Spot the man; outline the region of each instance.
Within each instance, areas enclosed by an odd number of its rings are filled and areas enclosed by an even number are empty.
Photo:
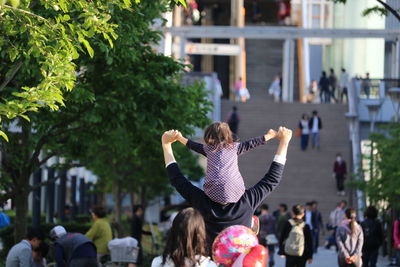
[[[33,263],[32,253],[33,249],[38,248],[40,244],[43,239],[43,234],[40,229],[29,228],[26,235],[26,238],[17,244],[12,247],[7,256],[6,263],[6,267],[30,267]]]
[[[311,202],[312,220],[313,229],[312,227],[313,247],[313,252],[316,253],[317,253],[319,245],[319,236],[322,229],[323,234],[324,236],[324,227],[321,213],[318,209],[318,203],[317,201],[313,201]]]
[[[58,267],[65,267],[69,266],[80,267],[98,267],[97,257],[97,253],[96,248],[93,242],[88,239],[85,235],[78,233],[68,233],[63,226],[55,226],[50,232],[50,237],[54,242],[54,246],[53,250],[54,254],[54,258]]]
[[[304,219],[305,223],[309,226],[310,230],[312,231],[314,227],[313,224],[313,217],[312,206],[312,202],[307,202],[305,206],[305,214]]]
[[[335,73],[333,68],[331,68],[330,71],[329,81],[331,97],[334,99],[334,100],[336,104],[337,100],[335,94],[336,89],[337,85],[337,77]]]
[[[345,195],[344,184],[346,178],[347,172],[346,162],[343,159],[341,154],[339,153],[337,153],[335,161],[333,165],[333,175],[336,179],[337,189],[337,194],[340,195],[344,196]]]
[[[327,78],[326,73],[327,72],[323,71],[318,84],[320,89],[320,102],[323,103],[330,103],[330,94],[329,87],[330,85],[328,77]]]
[[[259,236],[258,234],[259,242],[260,244],[268,248],[268,252],[269,265],[267,266],[271,267],[274,266],[274,261],[275,247],[278,243],[277,237],[276,234],[276,221],[275,217],[271,214],[269,212],[269,208],[267,204],[263,204],[261,207],[261,214],[259,217],[260,227]]]
[[[165,132],[162,137],[162,145],[167,172],[172,184],[182,197],[188,201],[190,205],[200,211],[205,220],[208,244],[210,248],[214,239],[221,231],[230,226],[235,225],[243,225],[251,228],[252,217],[256,209],[273,190],[278,186],[281,181],[289,143],[292,136],[292,131],[283,127],[280,127],[276,137],[280,140],[276,154],[268,172],[256,185],[249,189],[247,189],[238,202],[234,203],[222,204],[211,201],[202,190],[191,184],[182,174],[173,154],[172,145],[177,139],[179,132],[173,130]]]
[[[151,232],[145,231],[143,229],[143,220],[144,210],[142,206],[140,205],[134,205],[133,210],[131,228],[131,236],[137,240],[138,242],[139,249],[139,253],[138,258],[136,264],[139,265],[142,263],[143,253],[142,254],[141,244],[142,234],[149,235],[151,235]],[[130,265],[130,266],[136,266],[134,265]]]
[[[322,128],[322,121],[320,117],[319,118],[318,113],[315,109],[312,113],[312,116],[309,121],[309,128],[311,131],[312,148],[317,148],[319,151],[320,147],[320,131]]]
[[[286,223],[291,217],[290,213],[288,212],[288,208],[286,204],[285,203],[281,203],[279,206],[279,209],[275,211],[273,215],[274,215],[277,221],[276,227],[276,231],[278,236],[279,239]]]
[[[328,239],[325,245],[325,246],[328,250],[333,244],[337,249],[336,242],[336,230],[339,225],[340,225],[344,218],[346,206],[347,206],[347,202],[343,199],[342,201],[338,203],[335,209],[330,213],[329,218],[332,229],[332,234]]]
[[[345,94],[346,98],[346,102],[348,102],[348,97],[349,79],[349,75],[343,67],[341,70],[342,71],[340,81],[340,90],[341,88],[340,96],[340,100],[342,104],[343,102],[343,97]]]
[[[238,133],[238,127],[240,120],[240,119],[239,115],[237,111],[237,107],[235,106],[232,107],[232,111],[229,115],[227,121],[228,124],[230,129],[235,136],[236,137]]]
[[[305,212],[304,207],[300,205],[295,205],[292,209],[292,218],[286,223],[279,242],[280,248],[278,254],[286,258],[286,267],[305,267],[307,260],[310,265],[312,262],[313,251],[312,246],[312,238],[311,231],[308,225],[304,222],[304,218]]]

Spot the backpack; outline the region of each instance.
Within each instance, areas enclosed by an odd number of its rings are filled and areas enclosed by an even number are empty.
[[[302,256],[304,252],[305,243],[305,239],[304,232],[303,230],[305,226],[305,222],[297,223],[292,219],[290,219],[289,222],[290,223],[292,227],[288,237],[285,242],[285,244],[284,249],[286,254],[292,256]]]

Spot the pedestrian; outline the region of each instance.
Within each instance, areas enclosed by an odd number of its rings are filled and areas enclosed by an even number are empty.
[[[244,85],[242,79],[242,77],[238,77],[240,78],[234,83],[233,89],[235,96],[236,101],[240,101],[240,91],[243,87]]]
[[[286,160],[288,146],[292,136],[292,131],[281,126],[277,134],[277,139],[280,141],[273,161],[271,164],[270,169],[260,181],[250,189],[247,189],[238,201],[234,203],[221,204],[213,201],[202,190],[190,183],[182,173],[175,159],[171,144],[176,141],[178,137],[178,133],[172,130],[164,133],[161,138],[165,165],[171,184],[188,203],[200,212],[205,219],[207,238],[207,244],[210,249],[215,238],[221,231],[230,226],[237,225],[242,225],[251,228],[252,218],[255,211],[258,207],[265,199],[279,184],[282,178],[283,171]]]
[[[42,231],[40,229],[32,228],[28,228],[26,236],[22,241],[14,245],[10,250],[7,255],[6,262],[6,267],[20,267],[31,266],[33,262],[33,258],[32,253],[33,249],[38,248],[41,242],[44,238]]]
[[[335,73],[333,68],[331,68],[330,71],[329,80],[330,90],[330,94],[334,101],[337,102],[337,99],[335,95],[336,94],[337,82],[337,77]]]
[[[395,220],[393,228],[393,235],[395,254],[396,258],[397,266],[400,267],[400,216]]]
[[[309,121],[309,128],[311,131],[312,148],[317,148],[319,151],[320,147],[320,132],[322,128],[322,121],[320,117],[318,115],[318,111],[314,110],[312,113],[312,116]]]
[[[319,242],[320,233],[322,232],[323,236],[325,234],[324,232],[324,228],[322,216],[321,212],[318,209],[318,203],[317,201],[313,201],[311,202],[312,220],[313,229],[312,227],[313,247],[313,252],[316,253],[318,252]]]
[[[145,235],[151,236],[152,234],[151,232],[143,230],[143,221],[144,209],[142,205],[134,205],[133,208],[132,218],[131,225],[131,237],[135,238],[138,242],[139,252],[136,264],[138,265],[142,264],[143,259],[143,255],[141,243],[143,233]],[[132,267],[137,266],[132,264],[129,266]]]
[[[280,248],[278,254],[282,256],[286,257],[286,267],[302,267],[306,266],[307,261],[311,265],[313,256],[312,241],[311,231],[308,225],[304,221],[304,217],[305,213],[303,205],[295,205],[292,209],[292,218],[286,223],[280,239]]]
[[[343,201],[339,202],[334,210],[330,212],[329,218],[330,222],[330,227],[328,227],[332,229],[332,235],[328,238],[326,243],[325,246],[329,250],[331,246],[335,246],[337,250],[336,239],[336,232],[337,228],[341,223],[344,218],[345,214],[344,215],[347,204],[346,200],[341,200]]]
[[[364,215],[365,219],[361,224],[363,230],[364,238],[364,243],[362,253],[363,267],[376,267],[378,257],[379,249],[383,242],[384,238],[383,230],[381,222],[377,219],[378,215],[377,209],[373,206],[369,206],[365,211]]]
[[[269,95],[272,95],[274,99],[274,102],[278,102],[280,101],[281,89],[280,82],[281,80],[279,75],[275,76],[275,77],[268,90]]]
[[[340,86],[341,91],[340,94],[340,102],[343,103],[343,96],[346,96],[346,102],[348,102],[348,98],[349,80],[349,75],[346,71],[346,69],[342,68],[341,71]]]
[[[256,23],[260,21],[262,15],[260,10],[258,1],[257,0],[253,0],[252,2],[251,15],[251,19],[253,23]]]
[[[289,25],[290,23],[290,2],[286,0],[279,0],[278,3],[278,19],[279,25]]]
[[[308,145],[310,129],[309,128],[309,118],[307,114],[303,114],[298,126],[300,132],[301,140],[301,150],[304,151],[307,149]]]
[[[233,105],[231,113],[228,115],[227,122],[232,133],[236,136],[238,135],[238,128],[240,121],[240,117],[238,113],[237,108],[238,107],[234,106]]]
[[[370,97],[371,82],[370,78],[370,74],[368,73],[366,73],[366,77],[362,80],[362,87],[367,99],[371,98]]]
[[[99,262],[102,256],[109,254],[108,247],[107,248],[108,243],[112,238],[112,232],[111,227],[106,217],[106,212],[103,206],[96,206],[91,209],[91,214],[93,221],[93,223],[91,227],[85,235],[89,239],[95,244],[97,252],[97,258]]]
[[[344,184],[346,178],[347,172],[346,162],[344,160],[341,154],[339,153],[337,153],[335,161],[333,165],[333,176],[334,176],[336,180],[337,190],[337,194],[340,195],[344,196],[345,195]]]
[[[228,124],[221,122],[215,122],[207,127],[204,134],[205,145],[187,139],[178,131],[178,141],[190,149],[207,157],[207,167],[204,185],[204,191],[209,198],[215,202],[222,204],[235,203],[241,198],[245,191],[244,181],[238,166],[238,156],[265,143],[271,139],[275,138],[276,133],[273,129],[263,135],[244,142],[235,142]]]
[[[337,229],[336,234],[336,240],[338,248],[338,259],[339,267],[362,267],[362,250],[364,241],[363,236],[363,232],[361,227],[356,221],[356,213],[355,209],[347,208],[345,212],[345,218]]]
[[[288,212],[288,208],[286,204],[285,203],[281,203],[279,206],[279,208],[275,213],[274,215],[277,221],[276,226],[276,230],[278,237],[279,240],[281,236],[284,226],[286,223],[291,217],[290,213]]]
[[[276,219],[273,215],[269,213],[269,207],[266,203],[261,206],[261,214],[259,217],[260,229],[258,237],[259,239],[259,243],[264,246],[268,249],[268,266],[273,267],[275,264],[274,258],[275,250],[275,246],[278,245],[278,241],[276,233]]]
[[[192,208],[186,208],[179,212],[175,218],[172,225],[163,254],[153,259],[151,267],[178,267],[182,266],[205,267],[217,267],[217,265],[208,257],[209,253],[207,250],[206,235],[205,222],[200,212]]]
[[[329,79],[328,79],[325,71],[323,71],[318,84],[320,89],[320,102],[323,103],[330,103],[330,93],[329,89],[330,85]]]
[[[33,263],[31,267],[45,267],[47,266],[47,262],[46,257],[48,253],[49,249],[49,245],[46,242],[42,241],[39,246],[32,251]]]
[[[53,250],[54,256],[55,261],[58,267],[66,267],[70,266],[79,267],[97,267],[98,265],[96,247],[93,242],[84,235],[80,233],[67,233],[66,229],[62,226],[58,225],[53,228],[50,232],[50,237],[54,242]]]
[[[314,227],[313,224],[313,220],[312,215],[313,217],[312,206],[312,202],[310,201],[311,202],[307,202],[305,206],[305,213],[304,220],[307,225],[310,228],[311,234]]]

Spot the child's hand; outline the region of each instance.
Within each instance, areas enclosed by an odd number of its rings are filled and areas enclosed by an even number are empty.
[[[269,140],[277,137],[277,132],[275,130],[271,129],[267,132],[268,133],[264,135],[265,141],[268,141]]]
[[[176,141],[177,140],[178,132],[179,131],[174,130],[170,130],[165,132],[164,133],[162,136],[162,143],[165,144],[172,143]]]
[[[279,127],[279,129],[276,137],[281,141],[283,141],[289,143],[292,137],[292,130],[288,129],[284,127]]]

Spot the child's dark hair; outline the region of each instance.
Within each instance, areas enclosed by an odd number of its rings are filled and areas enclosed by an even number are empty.
[[[220,146],[229,145],[233,144],[234,141],[233,136],[228,124],[224,122],[214,122],[206,128],[204,135],[204,140],[207,145]]]

